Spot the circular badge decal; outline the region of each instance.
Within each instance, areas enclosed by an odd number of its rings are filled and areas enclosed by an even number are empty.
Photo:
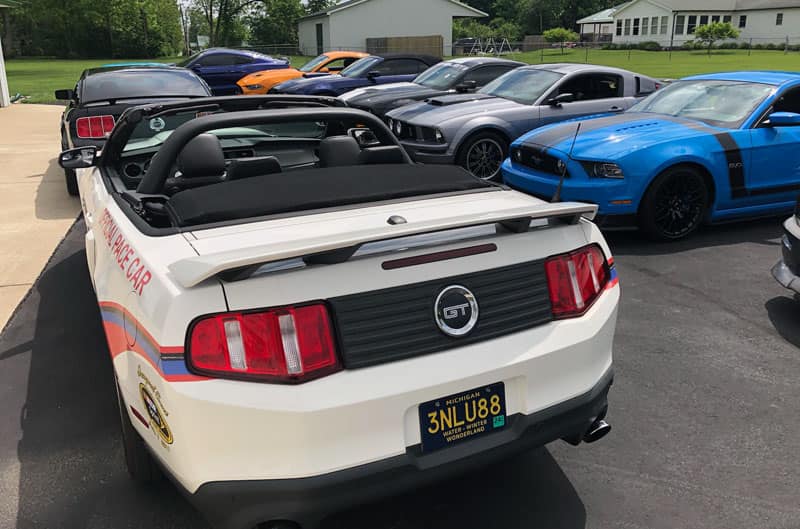
[[[465,336],[475,327],[478,319],[479,309],[477,301],[473,293],[465,287],[458,285],[452,285],[443,289],[438,295],[434,304],[434,317],[437,325],[441,331],[450,336],[456,337]]]
[[[149,128],[155,132],[163,131],[166,125],[164,120],[160,117],[156,117],[149,121]]]

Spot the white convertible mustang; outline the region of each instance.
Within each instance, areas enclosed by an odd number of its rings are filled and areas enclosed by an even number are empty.
[[[339,107],[332,98],[268,97],[213,98],[130,109],[122,116],[100,154],[92,146],[63,152],[61,165],[77,170],[86,228],[86,254],[115,370],[128,471],[136,480],[151,481],[164,469],[214,525],[227,529],[311,527],[333,511],[388,495],[560,439],[575,444],[597,440],[611,428],[605,422],[619,290],[610,251],[591,219],[595,205],[545,202],[474,177],[458,167],[415,165],[382,122],[368,113]]]

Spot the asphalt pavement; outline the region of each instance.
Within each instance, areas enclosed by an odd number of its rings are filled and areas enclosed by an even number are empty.
[[[330,529],[584,529],[588,528],[653,529],[797,529],[800,525],[800,413],[800,306],[768,274],[779,255],[780,220],[768,220],[708,228],[686,242],[655,245],[630,232],[608,234],[621,278],[623,298],[615,346],[616,381],[610,395],[611,434],[600,442],[575,448],[560,442],[492,467],[376,504],[333,515],[326,524]],[[36,529],[207,528],[206,524],[168,482],[152,490],[131,484],[124,469],[111,367],[85,264],[81,221],[72,228],[0,338],[0,528]]]

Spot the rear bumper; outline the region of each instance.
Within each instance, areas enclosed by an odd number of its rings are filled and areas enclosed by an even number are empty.
[[[800,293],[800,262],[800,226],[794,216],[786,220],[784,224],[784,233],[781,240],[782,255],[782,259],[775,264],[771,271],[773,276],[782,286],[795,292]]]
[[[299,479],[231,481],[205,483],[193,494],[187,494],[190,500],[219,529],[250,529],[256,524],[271,520],[291,520],[301,523],[304,529],[315,526],[327,515],[343,509],[393,495],[492,463],[561,438],[580,437],[595,418],[604,415],[607,408],[607,395],[614,378],[610,368],[595,386],[585,393],[561,403],[529,415],[519,414],[509,416],[509,426],[501,432],[462,443],[448,449],[423,455],[419,445],[408,447],[406,453],[379,461],[331,473]]]

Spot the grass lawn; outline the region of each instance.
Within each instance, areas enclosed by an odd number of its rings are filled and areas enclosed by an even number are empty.
[[[506,57],[534,64],[542,62],[586,62],[624,68],[659,78],[678,78],[689,75],[710,72],[749,69],[762,69],[800,71],[800,52],[788,52],[765,50],[752,50],[749,55],[747,50],[715,50],[710,57],[703,51],[674,51],[670,57],[669,52],[652,52],[636,50],[589,50],[581,49],[566,49],[562,55],[560,49],[546,49],[543,53],[539,51],[511,54]],[[13,59],[6,62],[10,92],[12,96],[17,93],[30,96],[29,103],[54,103],[53,91],[62,88],[72,88],[82,70],[112,62],[127,62],[119,59],[76,60],[35,59]],[[292,66],[297,67],[307,61],[309,57],[291,56]],[[162,58],[154,61],[175,62],[180,58]]]

